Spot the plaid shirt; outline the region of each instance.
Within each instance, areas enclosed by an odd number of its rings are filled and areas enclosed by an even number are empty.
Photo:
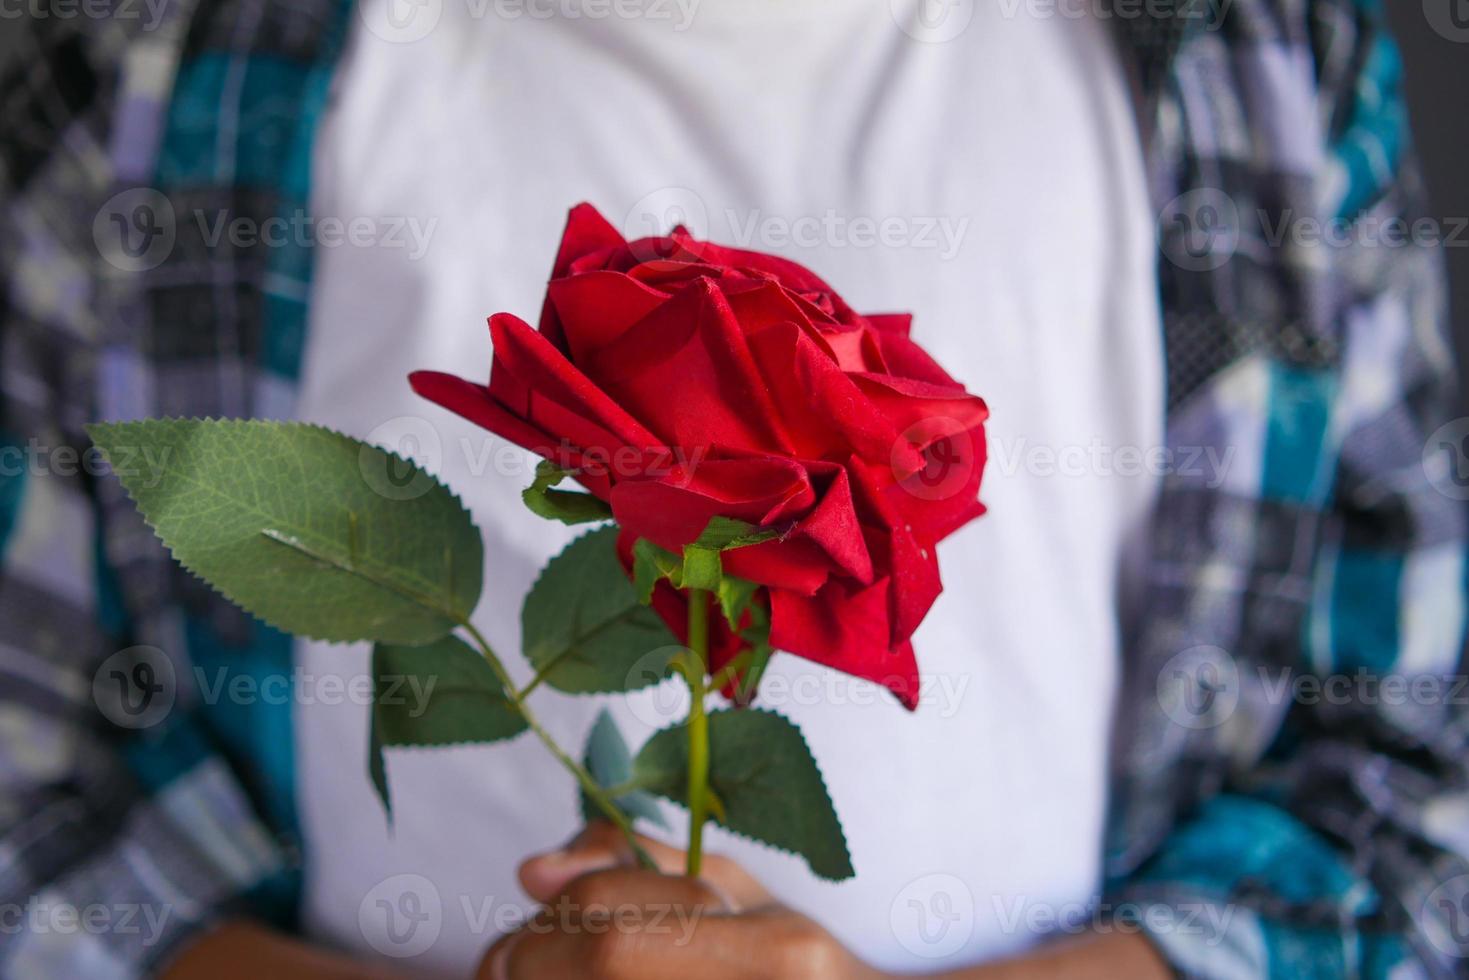
[[[1401,224],[1420,216],[1396,55],[1375,0],[1236,0],[1231,4],[1117,2],[1112,14],[1131,70],[1159,225],[1159,280],[1167,356],[1169,468],[1158,505],[1142,615],[1130,626],[1115,750],[1105,909],[1116,927],[1143,928],[1183,976],[1217,977],[1469,974],[1469,729],[1459,663],[1465,618],[1465,474],[1440,447],[1465,445],[1455,408],[1436,251],[1401,245]],[[303,339],[311,253],[302,243],[240,247],[168,212],[289,219],[306,207],[311,143],[349,14],[342,0],[110,0],[110,16],[38,21],[34,57],[0,89],[0,548],[0,976],[129,977],[151,973],[198,930],[233,913],[292,923],[298,880],[289,708],[203,697],[197,677],[290,677],[291,642],[239,613],[175,566],[86,449],[85,421],[162,415],[289,416]],[[1297,232],[1339,218],[1331,245]]]

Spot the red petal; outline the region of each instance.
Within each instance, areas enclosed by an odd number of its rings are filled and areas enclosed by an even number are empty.
[[[857,373],[870,371],[876,366],[867,362],[863,330],[844,330],[842,331],[830,331],[824,334],[824,338],[833,351],[839,368],[844,372]]]
[[[883,313],[879,314],[866,314],[865,318],[878,332],[898,335],[905,337],[909,336],[911,327],[912,315],[907,313]]]
[[[923,466],[922,454],[912,448],[862,390],[805,331],[789,321],[765,329],[749,338],[749,345],[764,378],[771,400],[799,457],[843,459],[854,453],[869,460],[889,462],[905,467],[908,473]]]
[[[773,278],[787,289],[801,293],[823,293],[836,297],[835,291],[814,273],[795,262],[769,254],[726,247],[712,243],[698,242],[696,246],[699,260],[707,264],[742,270],[751,270]]]
[[[676,550],[695,539],[714,516],[728,517],[763,526],[793,519],[816,503],[816,494],[804,469],[796,461],[774,457],[693,461],[660,478],[620,482],[610,497],[615,517],[621,525],[667,549]]]
[[[829,555],[807,538],[793,537],[786,540],[775,540],[723,552],[722,566],[730,575],[767,586],[773,590],[786,590],[806,595],[812,595],[823,586],[830,577],[833,563]]]
[[[518,445],[551,460],[563,468],[575,471],[577,479],[591,492],[604,499],[608,497],[610,485],[606,468],[597,461],[588,461],[575,447],[570,447],[509,412],[492,397],[486,387],[448,374],[430,371],[417,371],[409,375],[410,385],[417,394]]]
[[[781,431],[741,329],[724,298],[710,281],[701,277],[585,361],[586,373],[602,385],[609,395],[639,418],[645,419],[665,442],[688,451],[719,446],[754,452],[790,454],[790,446]]]
[[[891,647],[885,642],[890,633],[888,610],[889,582],[886,578],[866,587],[854,587],[834,578],[814,596],[808,597],[782,591],[771,591],[772,646],[852,675],[873,681],[889,688],[910,711],[918,706],[919,676],[911,645],[903,641]]]
[[[597,271],[554,280],[549,283],[547,294],[548,309],[553,309],[565,337],[565,347],[573,363],[579,363],[590,354],[605,346],[668,299],[667,294],[618,272]]]
[[[890,615],[891,643],[898,643],[910,637],[943,589],[933,540],[923,534],[910,518],[908,512],[896,507],[883,493],[879,475],[861,463],[854,463],[850,469],[854,479],[854,491],[864,512],[870,515],[874,523],[868,528],[868,545],[874,556],[876,567],[888,570],[891,578]]]
[[[872,581],[874,573],[872,558],[866,546],[846,470],[838,469],[829,487],[816,507],[799,522],[791,540],[808,539],[822,549],[840,572],[865,584]]]
[[[660,441],[568,361],[549,341],[516,317],[508,314],[497,314],[489,319],[496,357],[490,380],[490,392],[505,408],[540,429],[583,450],[611,455],[626,445],[653,451]]]
[[[916,379],[877,374],[853,374],[857,384],[900,432],[932,417],[941,416],[954,424],[950,431],[971,429],[982,424],[988,416],[988,410],[982,399],[967,392],[960,386],[939,384]]]
[[[798,303],[795,297],[776,283],[768,280],[753,280],[745,279],[722,284],[725,297],[747,334],[755,334],[768,327],[784,323],[794,323],[815,331],[812,323],[805,310],[810,305]]]
[[[894,332],[878,332],[876,337],[888,373],[898,377],[921,381],[940,386],[957,386],[957,382],[925,351],[905,335]]]
[[[561,278],[568,274],[574,261],[586,255],[625,244],[625,239],[591,204],[583,202],[571,208],[553,268],[552,278]]]
[[[938,542],[985,511],[977,499],[986,462],[986,434],[983,426],[954,432],[953,423],[939,417],[910,428],[909,433],[926,442],[923,452],[924,466],[910,474],[889,474],[901,478],[883,484],[883,495],[906,519],[920,536]]]
[[[624,244],[623,236],[591,205],[584,202],[572,207],[559,245],[551,276],[553,280],[569,275],[574,264],[588,255],[598,253]],[[565,349],[566,339],[562,324],[548,294],[542,308],[539,329],[555,347]]]

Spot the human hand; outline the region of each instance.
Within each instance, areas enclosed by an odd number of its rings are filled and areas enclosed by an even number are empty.
[[[650,840],[641,841],[661,870],[638,869],[622,835],[604,823],[590,825],[565,849],[530,858],[519,869],[522,887],[544,907],[524,927],[498,941],[485,957],[478,975],[485,980],[571,980],[683,980],[694,975],[706,980],[851,978],[855,980],[878,980],[882,975],[859,961],[815,921],[781,904],[734,861],[715,855],[706,855],[699,879],[683,877],[684,853]]]

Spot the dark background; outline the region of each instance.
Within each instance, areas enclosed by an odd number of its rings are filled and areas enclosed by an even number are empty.
[[[1430,196],[1431,214],[1442,222],[1445,236],[1455,229],[1454,221],[1469,218],[1469,71],[1469,30],[1442,30],[1446,11],[1457,5],[1460,23],[1469,24],[1469,0],[1388,0],[1388,15],[1402,48],[1413,127]],[[1462,378],[1469,379],[1469,240],[1463,240],[1443,250],[1450,272],[1454,327]],[[23,20],[0,19],[0,72],[23,49],[26,31]],[[1462,404],[1469,415],[1469,383],[1465,383]]]
[[[1460,32],[1453,40],[1434,30],[1441,11],[1457,3],[1461,20],[1469,21],[1469,3],[1464,0],[1388,0],[1388,17],[1397,35],[1405,63],[1410,113],[1434,216],[1446,223],[1469,215],[1469,73],[1469,31]],[[1443,249],[1450,273],[1454,328],[1462,378],[1469,379],[1469,241],[1460,241],[1456,246]],[[1461,394],[1461,403],[1469,413],[1469,381]]]

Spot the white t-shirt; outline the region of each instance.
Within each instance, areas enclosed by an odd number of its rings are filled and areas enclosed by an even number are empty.
[[[486,378],[491,354],[485,316],[507,310],[534,321],[568,207],[585,199],[634,236],[684,220],[699,237],[785,255],[814,269],[860,311],[913,311],[913,336],[991,408],[991,456],[982,494],[991,511],[939,548],[945,590],[914,639],[926,685],[913,715],[881,691],[791,656],[777,657],[766,680],[766,701],[805,731],[845,826],[857,877],[838,886],[817,881],[799,860],[711,829],[706,846],[729,854],[879,967],[917,970],[977,961],[1039,942],[1034,926],[1097,898],[1108,730],[1117,669],[1118,602],[1157,487],[1138,454],[1161,443],[1163,371],[1151,215],[1120,61],[1102,22],[963,0],[923,19],[910,0],[651,0],[638,17],[625,2],[568,10],[566,0],[433,0],[388,19],[386,0],[365,0],[315,152],[312,213],[358,222],[357,243],[319,249],[300,415],[414,452],[461,494],[487,538],[485,587],[476,621],[523,681],[531,672],[518,656],[520,603],[540,569],[576,532],[531,516],[519,502],[534,460],[409,392],[405,374],[421,367]],[[338,945],[414,957],[414,971],[462,975],[523,902],[513,871],[525,854],[563,842],[579,824],[574,785],[535,740],[389,755],[396,819],[391,833],[366,778],[367,706],[332,685],[368,672],[368,649],[301,642],[297,736],[310,929]],[[534,694],[534,707],[565,744],[578,747],[607,703],[633,746],[676,718],[678,684],[624,699]]]

